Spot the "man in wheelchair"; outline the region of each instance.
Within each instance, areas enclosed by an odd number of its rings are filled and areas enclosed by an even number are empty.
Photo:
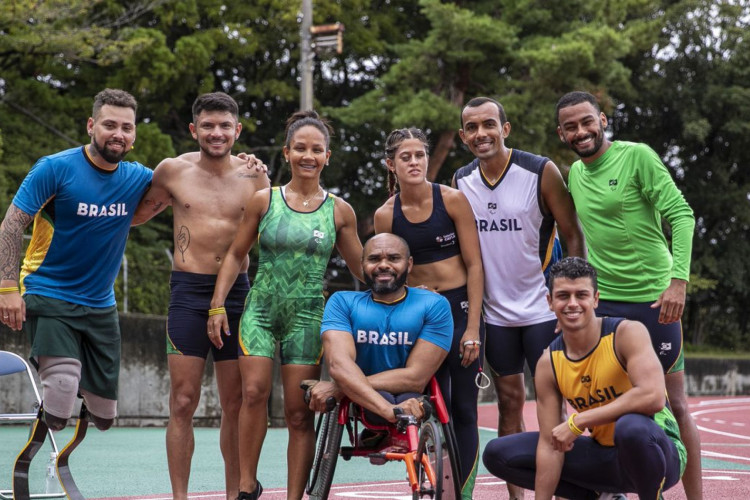
[[[396,422],[398,413],[409,414],[421,419],[423,412],[420,397],[431,378],[438,369],[450,350],[453,327],[450,306],[445,298],[428,290],[406,287],[407,278],[413,264],[408,246],[403,238],[384,232],[369,239],[363,249],[362,266],[366,283],[372,289],[363,292],[345,291],[333,294],[326,305],[321,330],[324,351],[332,381],[319,382],[310,389],[310,408],[316,411],[326,411],[326,400],[333,397],[339,400],[344,396],[364,408],[372,423]]]
[[[318,443],[307,491],[311,500],[321,500],[328,497],[338,455],[348,459],[354,456],[368,457],[374,465],[397,459],[405,463],[408,481],[415,498],[427,497],[436,500],[458,499],[460,493],[458,456],[448,414],[435,374],[450,350],[453,324],[449,301],[442,296],[424,289],[406,287],[406,282],[413,263],[407,243],[394,234],[382,233],[370,239],[363,248],[362,266],[365,280],[371,289],[364,292],[338,292],[332,295],[326,306],[321,327],[323,347],[332,381],[305,381],[311,409],[322,413],[316,431]],[[344,427],[353,447],[340,447]],[[362,425],[362,433],[357,436],[357,427]]]

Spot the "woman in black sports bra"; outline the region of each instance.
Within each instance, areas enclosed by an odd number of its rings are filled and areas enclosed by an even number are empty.
[[[463,193],[450,187],[432,183],[427,180],[428,152],[429,145],[424,132],[415,128],[393,130],[386,139],[386,163],[388,170],[390,198],[375,213],[374,221],[376,233],[391,232],[405,239],[409,245],[414,264],[408,279],[408,286],[423,286],[444,295],[451,303],[454,325],[452,349],[438,376],[450,374],[450,390],[444,395],[448,401],[459,450],[461,465],[462,498],[471,498],[475,479],[479,444],[477,421],[477,404],[478,388],[475,380],[479,372],[483,350],[484,330],[481,315],[484,281],[478,236],[472,208]]]

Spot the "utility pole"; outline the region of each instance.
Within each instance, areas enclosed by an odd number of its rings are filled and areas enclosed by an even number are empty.
[[[300,89],[300,110],[305,111],[313,109],[313,86],[314,54],[312,46],[312,35],[311,31],[312,25],[313,11],[312,0],[302,0],[302,20],[300,30],[300,39],[301,43],[300,48],[301,55],[300,62],[301,88]]]
[[[343,32],[345,28],[343,24],[338,22],[331,24],[312,26],[313,14],[312,0],[302,0],[302,20],[300,28],[300,55],[299,72],[301,77],[300,88],[300,110],[305,111],[313,109],[314,99],[313,84],[314,60],[316,54],[322,54],[334,50],[340,55],[343,50]]]

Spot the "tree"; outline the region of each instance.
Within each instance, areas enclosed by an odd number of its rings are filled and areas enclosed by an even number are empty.
[[[694,280],[685,326],[694,341],[736,346],[747,341],[749,320],[745,233],[749,222],[747,163],[750,109],[747,0],[621,0],[552,2],[548,0],[316,0],[314,24],[341,22],[346,26],[343,54],[317,53],[314,76],[316,109],[333,120],[332,159],[322,176],[326,186],[352,203],[362,224],[360,234],[367,237],[369,214],[386,199],[382,144],[390,129],[413,125],[426,129],[433,142],[429,178],[447,183],[455,170],[472,159],[457,141],[461,107],[472,96],[489,95],[503,102],[513,128],[508,145],[549,156],[563,169],[576,158],[555,136],[554,104],[564,92],[585,88],[599,97],[619,139],[646,140],[664,157],[699,219],[693,259]],[[202,92],[224,90],[241,104],[243,131],[235,151],[255,152],[268,163],[274,184],[285,182],[289,174],[280,158],[285,120],[298,106],[300,5],[298,1],[119,0],[10,0],[0,4],[0,209],[3,213],[22,178],[38,157],[87,142],[84,125],[95,93],[107,86],[129,89],[139,101],[137,148],[127,157],[155,167],[162,158],[196,149],[188,130],[193,100]],[[130,310],[164,314],[168,300],[169,250],[172,245],[170,214],[165,214],[133,231],[128,245]],[[330,276],[346,272],[333,264]]]
[[[435,143],[429,164],[429,179],[448,180],[455,169],[470,160],[468,154],[456,151],[456,133],[460,125],[460,109],[469,98],[478,95],[496,96],[505,106],[514,131],[509,142],[519,147],[548,154],[558,150],[550,130],[554,104],[559,95],[570,88],[585,85],[607,87],[627,86],[629,73],[621,61],[631,46],[625,31],[610,27],[626,20],[626,10],[613,2],[567,2],[563,3],[526,0],[443,2],[439,0],[420,0],[421,11],[430,24],[423,38],[412,37],[407,43],[394,46],[399,59],[376,84],[374,89],[353,101],[349,106],[335,110],[333,114],[349,127],[364,123],[387,132],[393,128],[414,125],[428,130]],[[441,174],[441,168],[448,164],[448,174]]]
[[[742,235],[747,234],[750,223],[750,175],[743,166],[750,162],[750,43],[746,36],[750,15],[750,6],[747,2],[694,0],[676,3],[668,9],[665,24],[655,45],[644,45],[643,50],[631,58],[633,92],[614,96],[619,103],[614,114],[614,130],[617,137],[632,140],[645,140],[662,155],[695,212],[697,224],[694,242],[691,291],[685,325],[686,336],[697,344],[705,343],[734,348],[744,348],[750,338],[749,324],[750,312],[746,306],[750,293],[747,259],[750,245]]]

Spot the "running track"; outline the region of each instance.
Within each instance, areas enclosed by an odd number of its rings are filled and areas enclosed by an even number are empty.
[[[718,500],[741,499],[750,496],[750,397],[720,398],[691,398],[689,400],[690,409],[701,433],[704,491],[704,500]],[[334,485],[330,496],[332,500],[353,498],[366,499],[410,500],[412,496],[405,482],[387,481],[383,482]],[[474,495],[475,500],[504,500],[508,498],[504,482],[492,476],[478,477]],[[481,405],[480,410],[480,427],[494,431],[497,427],[497,411],[495,405]],[[536,430],[535,402],[526,402],[524,415],[528,430]],[[267,489],[262,496],[262,500],[281,500],[286,498],[286,491],[282,489]],[[679,484],[664,494],[665,500],[685,500],[683,487]],[[224,494],[219,492],[190,494],[190,499],[224,499]],[[171,495],[153,495],[145,497],[128,497],[128,500],[169,500]],[[363,467],[373,467],[365,459],[360,459]],[[526,492],[526,498],[533,498],[533,492]],[[638,498],[631,494],[630,499]]]

